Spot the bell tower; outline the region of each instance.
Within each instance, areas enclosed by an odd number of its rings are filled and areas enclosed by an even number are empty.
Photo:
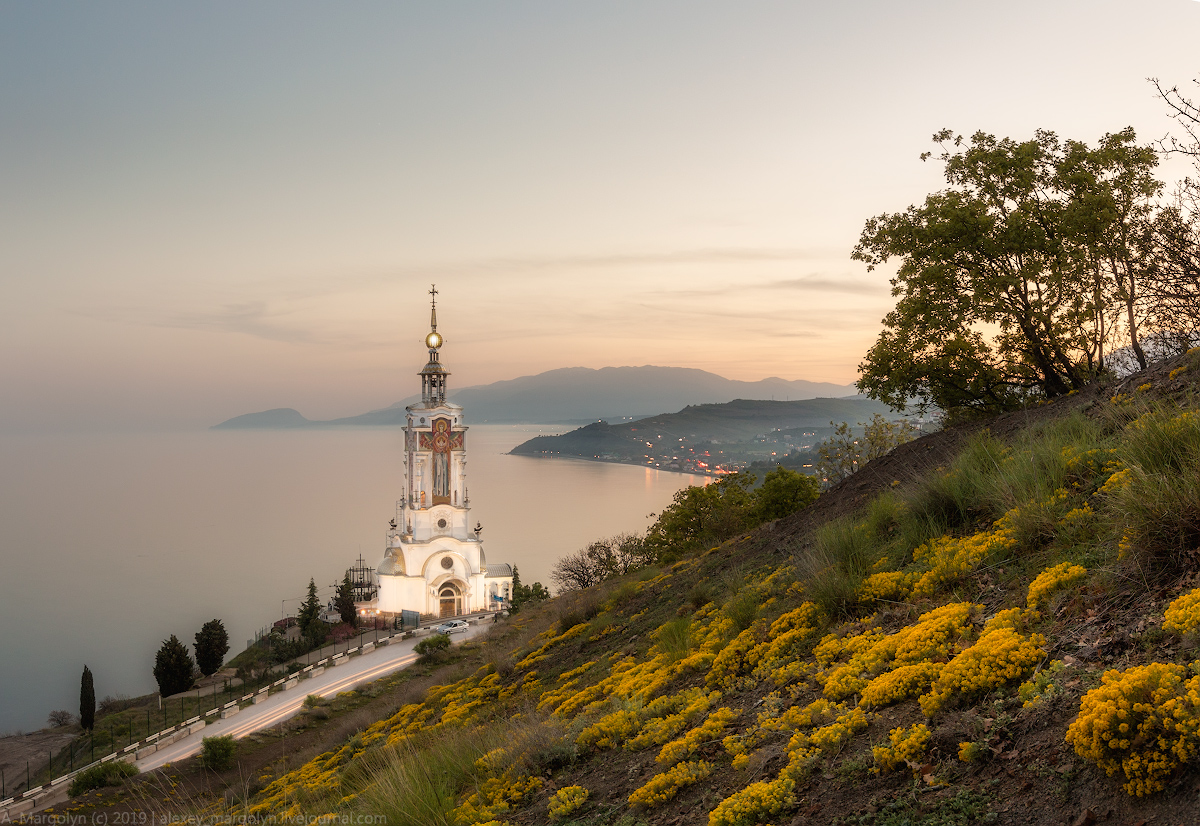
[[[511,595],[512,571],[508,564],[487,564],[479,531],[469,528],[469,501],[466,477],[466,441],[468,429],[463,422],[463,407],[447,400],[447,373],[440,360],[440,349],[445,342],[437,328],[436,302],[438,293],[435,285],[429,291],[431,298],[430,330],[423,340],[429,359],[418,374],[421,382],[421,401],[406,408],[404,435],[404,497],[397,505],[397,518],[388,534],[385,557],[377,570],[380,586],[375,608],[380,612],[392,614],[406,610],[434,616],[453,616],[502,607]]]

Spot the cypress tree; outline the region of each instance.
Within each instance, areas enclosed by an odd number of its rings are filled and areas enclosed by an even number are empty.
[[[220,619],[213,619],[203,625],[201,630],[195,635],[196,662],[202,674],[207,677],[215,673],[223,664],[225,655],[229,652],[228,635]]]
[[[318,598],[314,579],[310,577],[310,583],[308,587],[308,594],[298,613],[298,623],[302,634],[309,642],[314,647],[324,640],[325,630],[320,619],[321,604]]]
[[[80,724],[82,729],[90,731],[94,728],[96,707],[93,677],[89,667],[85,665],[81,677],[80,700]]]
[[[173,633],[169,639],[164,641],[157,654],[153,674],[159,686],[160,694],[165,697],[190,689],[194,683],[193,676],[195,665],[186,647]]]
[[[357,625],[357,615],[354,603],[354,593],[348,570],[338,588],[335,600],[335,605],[343,623]]]

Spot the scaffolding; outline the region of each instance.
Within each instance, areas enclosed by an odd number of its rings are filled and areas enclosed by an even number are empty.
[[[357,565],[350,567],[347,571],[353,591],[353,595],[355,603],[368,602],[375,599],[377,595],[377,587],[375,579],[375,569],[367,565],[360,553],[357,561]]]

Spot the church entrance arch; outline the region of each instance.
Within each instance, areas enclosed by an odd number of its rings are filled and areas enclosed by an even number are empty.
[[[462,594],[456,583],[446,582],[439,589],[439,617],[444,618],[457,616],[462,614]]]

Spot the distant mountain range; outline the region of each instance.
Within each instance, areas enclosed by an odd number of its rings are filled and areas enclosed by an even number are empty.
[[[634,367],[564,368],[519,378],[463,388],[450,393],[449,399],[464,406],[467,423],[551,423],[574,424],[601,419],[617,421],[675,411],[690,405],[726,403],[735,399],[792,400],[853,396],[858,393],[854,386],[770,377],[756,382],[731,380],[700,369],[651,366]],[[325,421],[311,421],[292,408],[281,408],[241,415],[215,425],[212,429],[286,429],[349,426],[397,426],[404,422],[405,407],[420,399],[417,393],[388,407],[354,416]]]

